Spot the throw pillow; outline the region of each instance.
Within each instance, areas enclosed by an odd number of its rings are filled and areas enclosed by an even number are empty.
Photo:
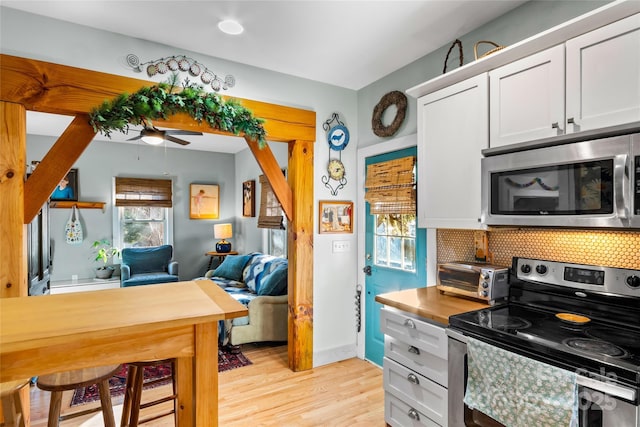
[[[287,264],[280,264],[270,274],[265,277],[258,289],[258,295],[263,295],[278,296],[287,294],[288,276],[288,268]]]
[[[273,256],[264,254],[260,254],[253,257],[243,274],[243,280],[252,292],[258,293],[262,278],[269,273],[272,261],[277,258]]]
[[[243,269],[247,263],[251,256],[249,255],[228,255],[218,267],[214,271],[212,275],[214,277],[220,277],[232,280],[238,281],[242,280]]]

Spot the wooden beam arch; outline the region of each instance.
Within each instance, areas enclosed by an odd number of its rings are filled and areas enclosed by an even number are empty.
[[[26,254],[23,248],[15,248],[16,235],[24,237],[23,227],[34,218],[53,190],[93,139],[95,133],[88,122],[88,113],[106,99],[112,99],[123,93],[134,93],[142,87],[157,84],[152,82],[41,61],[2,54],[0,58],[0,101],[4,107],[15,103],[25,110],[74,116],[74,120],[59,138],[27,181],[16,184],[16,180],[0,179],[0,200],[15,212],[23,212],[23,220],[11,223],[0,237],[0,247],[12,247],[13,255],[0,257],[0,271],[9,272],[2,280],[3,296],[26,296],[26,268],[16,268],[16,265],[26,265]],[[264,127],[269,141],[284,142],[289,145],[288,169],[292,172],[288,182],[284,177],[270,149],[259,149],[255,141],[245,138],[261,169],[269,181],[289,220],[289,303],[289,367],[295,371],[312,368],[313,331],[312,327],[313,251],[313,144],[316,134],[316,114],[312,111],[251,100],[235,98],[238,102],[253,112],[254,116],[265,119]],[[15,108],[1,108],[0,115],[3,130],[1,174],[9,173],[24,176],[25,145],[16,147],[14,141],[26,140],[25,125],[16,126],[11,123]],[[229,135],[229,133],[214,130],[205,123],[199,124],[187,114],[177,114],[160,123],[170,128]],[[21,284],[11,288],[6,284]]]

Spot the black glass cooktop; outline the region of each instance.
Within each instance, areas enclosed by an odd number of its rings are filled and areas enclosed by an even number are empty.
[[[575,316],[573,321],[561,320],[556,315],[564,310],[548,310],[511,303],[457,315],[449,317],[450,327],[463,331],[467,335],[490,342],[507,349],[571,370],[581,369],[603,376],[618,376],[640,386],[640,325],[628,326],[607,322],[601,319],[585,319]],[[568,314],[582,314],[574,311]]]

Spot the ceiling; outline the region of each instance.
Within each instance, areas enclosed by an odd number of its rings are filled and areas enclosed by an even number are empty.
[[[498,0],[356,1],[315,1],[299,0],[277,1],[211,1],[167,0],[163,1],[71,0],[23,1],[1,0],[3,6],[194,51],[203,54],[355,90],[360,89],[522,4],[525,0]],[[29,133],[55,135],[53,127],[60,127],[59,135],[66,125],[56,117],[45,121],[40,114],[30,113],[27,124]],[[217,29],[217,21],[233,18],[244,26],[245,32],[238,36],[225,35]],[[188,149],[211,149],[210,137],[218,141],[225,138],[207,135],[185,138],[193,142]],[[235,152],[244,145],[231,142],[219,147],[216,141],[214,151]],[[188,31],[159,31],[156,29],[188,24]],[[176,24],[176,13],[185,18]],[[125,140],[123,135],[112,140]]]

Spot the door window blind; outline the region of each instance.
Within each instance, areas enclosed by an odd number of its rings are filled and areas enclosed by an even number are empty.
[[[416,208],[415,156],[408,156],[403,158],[367,165],[366,188],[365,200],[370,204],[370,214],[415,214]]]

